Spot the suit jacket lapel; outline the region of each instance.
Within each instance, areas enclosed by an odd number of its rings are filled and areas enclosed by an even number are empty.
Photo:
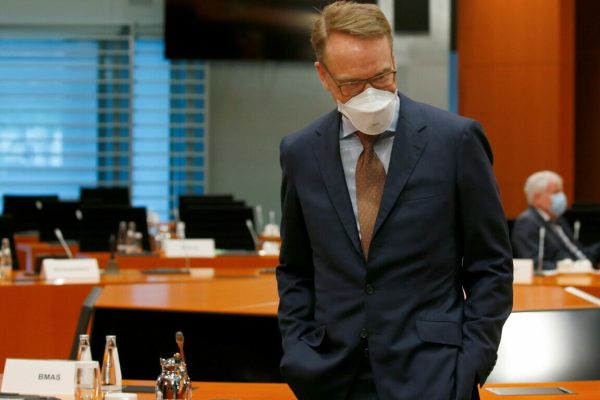
[[[419,111],[414,107],[414,103],[406,97],[401,95],[400,112],[396,129],[390,162],[382,199],[374,230],[375,236],[392,209],[425,148],[427,140],[424,130],[426,125],[420,117]]]
[[[318,136],[313,147],[313,150],[329,196],[337,214],[348,236],[352,242],[357,252],[362,254],[355,217],[344,174],[340,153],[339,141],[340,123],[340,118],[337,110],[331,112],[317,131]]]

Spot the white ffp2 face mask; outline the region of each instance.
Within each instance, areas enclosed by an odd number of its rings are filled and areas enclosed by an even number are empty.
[[[338,109],[343,115],[347,117],[350,121],[359,131],[369,135],[377,135],[385,131],[390,125],[393,119],[397,101],[399,101],[396,91],[392,92],[377,89],[370,87],[357,96],[353,97],[345,103],[338,102]]]

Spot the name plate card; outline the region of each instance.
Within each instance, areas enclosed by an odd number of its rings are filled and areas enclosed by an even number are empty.
[[[530,284],[533,282],[534,268],[534,264],[532,259],[513,259],[513,274],[514,280],[512,281],[516,284]]]
[[[591,262],[588,260],[576,260],[564,259],[557,262],[557,270],[559,274],[574,274],[589,273],[593,272],[593,268]]]
[[[42,275],[45,280],[53,282],[59,281],[70,282],[100,282],[100,273],[97,260],[90,258],[78,258],[76,259],[45,259],[42,264]]]
[[[165,257],[170,258],[202,258],[215,257],[215,243],[214,239],[168,239],[163,242],[163,246]]]
[[[37,395],[47,394],[52,395],[68,395],[73,396],[75,392],[75,361],[45,360],[13,359],[6,359],[2,384],[1,391],[8,393],[30,394]]]

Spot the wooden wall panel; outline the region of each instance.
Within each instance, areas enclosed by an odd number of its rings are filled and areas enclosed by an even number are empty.
[[[573,162],[574,144],[573,113],[574,79],[573,75],[574,39],[574,0],[459,0],[458,9],[459,113],[482,122],[496,155],[494,167],[502,195],[507,216],[513,218],[525,208],[526,204],[522,188],[526,178],[536,170],[551,169],[564,176],[566,194],[572,199],[574,169]]]
[[[576,198],[578,202],[595,203],[600,203],[600,167],[597,160],[600,152],[600,24],[598,20],[600,13],[600,2],[596,0],[577,0],[576,19],[577,26],[576,31],[576,133]]]

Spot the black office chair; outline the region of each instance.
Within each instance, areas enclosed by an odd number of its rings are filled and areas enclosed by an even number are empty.
[[[102,292],[102,287],[94,287],[83,302],[78,321],[72,346],[70,359],[76,361],[79,343],[79,335],[84,334],[89,334],[91,327],[94,312],[95,302]]]
[[[594,203],[575,203],[572,207],[565,212],[564,216],[573,228],[575,221],[579,221],[581,228],[580,227],[579,241],[585,245],[591,245],[600,241],[600,204]]]
[[[120,221],[130,222],[131,221],[136,224],[136,230],[142,233],[142,247],[144,251],[151,251],[148,233],[147,214],[145,207],[132,207],[113,205],[82,205],[81,208],[82,217],[79,241],[79,250],[83,252],[110,251],[110,236],[113,235],[117,236]]]
[[[236,205],[208,205],[204,206],[191,206],[187,208],[181,218],[185,223],[185,230],[186,238],[214,238],[216,248],[230,250],[255,250],[256,248],[253,237],[248,228],[246,220],[250,220],[254,224],[253,210],[251,207]]]
[[[35,231],[39,229],[40,210],[47,204],[60,201],[57,195],[9,195],[5,194],[3,197],[3,214],[13,216],[13,222],[14,232]]]
[[[46,204],[40,212],[40,216],[38,224],[39,228],[39,240],[46,242],[53,242],[57,240],[55,232],[56,228],[60,229],[65,240],[79,240],[81,228],[81,205],[79,201],[59,201]]]
[[[204,195],[180,195],[178,198],[178,204],[179,220],[185,220],[186,211],[191,207],[222,206],[231,205],[242,206],[246,204],[242,201],[236,201],[231,194],[208,194]]]

